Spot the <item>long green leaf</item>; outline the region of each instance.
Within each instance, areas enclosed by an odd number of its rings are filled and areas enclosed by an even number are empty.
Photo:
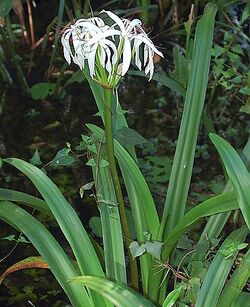
[[[176,244],[179,238],[196,222],[201,218],[209,216],[223,212],[234,210],[239,208],[235,193],[233,192],[228,192],[211,198],[207,200],[196,206],[185,215],[182,218],[176,226],[170,233],[168,237],[165,239],[164,244],[165,242],[162,258],[167,261],[169,256]]]
[[[240,264],[235,271],[229,280],[224,289],[221,295],[217,306],[220,307],[225,307],[232,306],[241,292],[243,288],[246,284],[250,277],[250,249],[243,258]],[[249,303],[250,305],[250,300]]]
[[[246,307],[250,307],[250,293],[242,291],[238,296],[235,301],[231,307],[242,307],[242,306]]]
[[[204,229],[199,239],[198,244],[202,244],[202,242],[207,241],[207,238],[211,239],[218,238],[228,219],[231,213],[230,211],[211,216],[208,220]],[[249,138],[247,143],[244,148],[241,156],[243,160],[247,167],[248,169],[250,165],[250,138]],[[209,245],[206,250],[205,248],[202,252],[200,251],[196,251],[192,256],[192,260],[203,260],[208,251]],[[223,191],[223,193],[230,191],[232,187],[230,180],[226,185]]]
[[[64,197],[57,187],[41,170],[27,162],[14,158],[10,158],[8,159],[4,159],[4,161],[14,166],[22,172],[31,180],[43,197],[55,218],[71,247],[76,258],[80,270],[82,274],[89,274],[97,276],[104,276],[104,274],[98,258],[91,242],[79,218],[74,210]],[[92,298],[96,301],[94,302],[101,304],[103,303],[97,295]]]
[[[159,225],[159,220],[158,216],[153,199],[146,182],[142,174],[133,158],[130,155],[123,147],[119,142],[115,140],[114,145],[115,155],[118,161],[121,170],[126,172],[131,180],[140,197],[142,208],[139,209],[140,210],[142,209],[148,226],[148,231],[152,234],[152,239],[156,239],[157,237]],[[98,139],[103,139],[104,131],[100,128],[91,124],[86,125],[91,131]]]
[[[215,134],[210,133],[209,136],[219,153],[221,158],[222,159],[230,180],[236,192],[237,197],[239,204],[239,206],[249,230],[250,228],[250,176],[248,170],[239,156],[232,146],[222,138]]]
[[[196,206],[185,215],[181,219],[174,229],[170,232],[168,237],[164,240],[164,248],[162,254],[162,260],[165,262],[169,260],[169,257],[174,249],[180,237],[196,222],[201,218],[212,215],[237,209],[239,208],[235,193],[231,192],[229,193],[225,193],[219,196],[213,197]],[[150,274],[149,285],[149,290],[154,290],[154,287],[159,286],[163,278],[163,272],[157,273],[154,266],[152,266]],[[152,298],[152,291],[150,292],[150,298]],[[154,291],[153,291],[153,295],[155,295]]]
[[[83,303],[87,306],[91,306],[92,303],[86,290],[82,287],[76,286],[78,287],[73,286],[67,282],[67,280],[78,275],[71,262],[59,244],[45,227],[30,214],[23,209],[7,201],[0,201],[0,219],[15,225],[18,228],[25,234],[43,258],[48,264],[52,272],[64,290],[70,300],[75,307],[77,306],[81,307]]]
[[[217,10],[217,6],[212,3],[208,3],[205,8],[203,17],[197,23],[192,56],[191,67],[189,78],[180,130],[172,169],[166,198],[161,226],[161,230],[160,234],[164,239],[171,229],[173,229],[183,215],[185,211],[187,197],[191,178],[195,151],[198,133],[205,97],[207,87],[214,28],[214,21]]]
[[[206,275],[201,287],[196,303],[195,307],[216,307],[222,290],[226,281],[228,275],[231,269],[236,257],[239,250],[237,248],[239,244],[243,243],[249,231],[246,226],[232,232],[223,243],[212,262]],[[227,250],[230,254],[227,256],[223,253]]]
[[[153,307],[154,305],[145,298],[138,293],[132,289],[128,287],[111,281],[105,278],[90,276],[81,276],[70,279],[70,281],[80,283],[87,287],[96,291],[100,294],[105,297],[117,307],[137,307],[135,306],[142,307]]]
[[[132,213],[136,233],[136,237],[138,242],[143,243],[146,241],[145,232],[150,232],[149,227],[148,229],[147,221],[145,217],[141,198],[140,197],[140,192],[134,185],[129,173],[126,168],[121,168],[122,175],[126,188]],[[143,294],[147,296],[148,292],[148,286],[149,272],[151,264],[151,256],[147,253],[139,257],[140,264],[142,284],[143,290]]]
[[[7,200],[20,203],[25,204],[32,207],[33,208],[45,213],[50,213],[50,211],[45,201],[38,198],[25,193],[13,190],[8,189],[0,188],[0,200]]]
[[[113,184],[109,170],[107,167],[100,167],[100,165],[96,165],[98,166],[93,168],[93,173],[95,181],[97,197],[98,201],[98,208],[100,212],[102,228],[103,242],[104,247],[105,267],[106,276],[112,280],[119,281],[125,284],[127,283],[125,258],[122,232],[120,218],[114,189]],[[106,158],[105,153],[101,147],[98,157],[98,162]]]
[[[170,78],[163,72],[157,73],[159,72],[155,72],[152,78],[154,80],[162,84],[170,89],[174,91],[178,94],[182,96],[185,96],[185,90],[179,83],[174,80]],[[139,71],[128,71],[129,75],[144,77],[145,77],[145,74],[143,72]]]

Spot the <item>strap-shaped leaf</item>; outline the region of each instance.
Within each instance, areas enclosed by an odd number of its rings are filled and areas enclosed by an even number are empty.
[[[243,258],[240,264],[236,269],[226,285],[220,297],[218,304],[218,306],[223,307],[233,306],[234,303],[240,294],[243,288],[246,284],[250,277],[250,248]],[[250,299],[249,302],[250,304]]]
[[[0,219],[1,219],[8,223],[13,224],[23,232],[28,238],[46,262],[54,275],[62,287],[74,306],[81,307],[83,303],[90,307],[92,303],[87,291],[83,287],[79,286],[76,287],[68,282],[69,279],[78,275],[74,267],[61,247],[58,243],[46,228],[30,214],[23,209],[8,201],[0,201]]]
[[[38,198],[25,193],[9,189],[0,188],[0,200],[7,200],[20,203],[25,204],[32,207],[33,208],[45,213],[50,213],[50,212],[49,208],[44,200]]]
[[[188,83],[185,99],[184,107],[174,160],[169,183],[161,225],[161,239],[165,239],[168,233],[173,229],[185,212],[186,202],[189,189],[192,172],[198,133],[207,87],[209,70],[213,37],[215,17],[217,10],[217,6],[213,3],[208,3],[205,8],[202,18],[198,21],[195,34],[190,73]]]
[[[89,237],[82,224],[78,216],[74,210],[64,197],[57,187],[42,171],[33,165],[22,160],[14,158],[3,159],[4,161],[14,166],[22,172],[31,180],[43,197],[55,218],[71,247],[76,258],[80,270],[82,274],[89,274],[97,276],[104,276],[104,274],[100,263]],[[100,297],[94,296],[95,303],[104,304]]]
[[[230,180],[236,192],[237,197],[239,204],[240,209],[243,215],[245,222],[250,230],[250,175],[246,167],[238,154],[232,146],[222,138],[215,134],[210,133],[209,136],[218,151],[223,162],[227,172]]]
[[[128,287],[111,281],[105,278],[90,276],[80,276],[73,278],[69,281],[82,284],[87,287],[97,292],[106,298],[116,306],[119,307],[131,306],[136,307],[134,306],[147,307],[152,307],[156,306],[149,301],[138,293],[132,289]]]
[[[233,192],[228,192],[211,198],[207,200],[196,206],[185,215],[171,232],[164,242],[165,244],[164,250],[162,256],[163,260],[167,260],[175,246],[179,238],[196,222],[201,218],[217,214],[223,212],[234,210],[239,208],[235,193]]]
[[[223,243],[220,248],[212,262],[209,268],[201,287],[195,306],[198,307],[216,307],[222,290],[226,281],[228,275],[231,269],[239,250],[238,247],[241,243],[243,243],[249,231],[246,226],[232,232]]]

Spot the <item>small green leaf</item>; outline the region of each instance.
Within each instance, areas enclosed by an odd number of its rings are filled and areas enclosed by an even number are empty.
[[[134,241],[130,244],[129,248],[131,253],[133,257],[134,258],[138,257],[144,254],[146,250],[145,246],[144,244],[140,245],[139,246],[138,242]]]
[[[245,104],[246,105],[241,106],[240,110],[238,111],[248,114],[250,114],[250,101]]]
[[[0,17],[4,17],[11,11],[13,4],[13,0],[1,0],[0,3]]]
[[[222,47],[216,44],[212,50],[212,57],[213,55],[216,59],[217,58],[225,52],[225,48]]]
[[[45,99],[48,95],[53,95],[55,91],[56,87],[56,84],[54,83],[46,82],[42,82],[36,84],[31,87],[31,95],[33,99],[37,100],[41,99]]]
[[[40,155],[38,149],[36,149],[35,152],[30,160],[30,163],[34,165],[41,165],[42,163],[41,158],[40,160]]]
[[[181,287],[179,288],[174,290],[168,294],[163,303],[162,307],[171,307],[175,304],[179,297],[182,289]]]
[[[96,167],[95,166],[97,165],[95,160],[93,159],[95,158],[91,158],[86,164],[88,166]]]
[[[3,161],[1,157],[0,159],[0,169],[1,169],[3,165]]]
[[[87,146],[88,150],[96,154],[97,154],[97,149],[95,144],[90,144],[88,145]]]
[[[249,96],[250,96],[250,87],[243,87],[245,88],[241,88],[239,92],[244,95]]]
[[[56,166],[68,166],[74,163],[75,162],[75,158],[69,155],[70,151],[70,149],[68,148],[64,148],[58,152],[53,160],[52,159],[51,165]]]
[[[146,251],[154,257],[159,260],[161,259],[161,254],[163,246],[163,243],[158,241],[154,241],[152,242],[146,242],[145,245]]]
[[[110,165],[108,161],[104,159],[102,159],[99,164],[99,167],[103,167],[101,168],[106,167]]]

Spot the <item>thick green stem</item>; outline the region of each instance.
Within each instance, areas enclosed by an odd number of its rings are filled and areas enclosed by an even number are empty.
[[[131,281],[131,286],[136,289],[138,289],[138,273],[136,261],[133,258],[129,250],[129,246],[132,241],[128,223],[122,192],[118,175],[114,153],[114,144],[112,130],[112,89],[106,88],[104,90],[104,103],[105,105],[104,110],[105,132],[107,153],[108,159],[110,166],[110,170],[114,187],[121,219],[122,228],[124,233],[125,239],[125,243],[128,251],[130,263]]]

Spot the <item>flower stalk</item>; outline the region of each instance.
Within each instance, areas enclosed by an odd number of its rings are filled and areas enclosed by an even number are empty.
[[[127,248],[129,256],[130,267],[131,277],[131,286],[136,289],[138,289],[138,271],[136,261],[132,256],[130,252],[129,247],[132,241],[129,226],[124,202],[120,183],[116,166],[116,163],[114,155],[114,143],[112,129],[112,89],[108,88],[104,88],[104,105],[105,103],[104,112],[105,129],[106,145],[107,155],[112,179],[117,200],[118,204],[119,214],[120,212],[121,223],[125,239],[125,244]]]

